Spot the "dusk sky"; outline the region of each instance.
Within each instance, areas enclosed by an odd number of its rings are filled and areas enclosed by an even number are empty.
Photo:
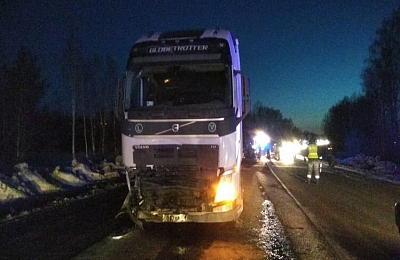
[[[250,77],[252,100],[253,104],[259,101],[264,105],[279,110],[285,118],[291,118],[296,126],[303,130],[319,133],[322,120],[328,109],[347,96],[361,93],[362,88],[360,75],[364,67],[364,61],[368,56],[368,50],[375,37],[375,33],[385,18],[390,18],[392,11],[400,6],[400,0],[258,0],[254,1],[202,0],[197,1],[169,0],[133,0],[129,1],[115,0],[78,1],[64,0],[28,1],[18,0],[2,0],[0,4],[0,53],[13,60],[18,49],[22,46],[27,46],[38,58],[39,63],[53,90],[59,83],[63,49],[72,28],[77,28],[83,51],[88,54],[93,52],[103,55],[109,54],[117,63],[120,74],[124,73],[125,66],[131,46],[142,35],[150,32],[170,30],[215,28],[230,29],[239,40],[242,65],[242,70]]]

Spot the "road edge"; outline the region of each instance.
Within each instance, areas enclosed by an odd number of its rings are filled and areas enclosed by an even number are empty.
[[[327,236],[316,222],[312,214],[305,209],[275,173],[271,166],[266,162],[265,164],[277,183],[269,183],[264,180],[261,174],[259,179],[260,185],[268,185],[265,188],[267,195],[274,205],[276,209],[277,214],[281,221],[293,246],[292,250],[296,253],[300,260],[317,259],[346,259],[351,260],[355,259],[347,251],[342,248],[334,241]],[[267,173],[263,172],[264,176]]]

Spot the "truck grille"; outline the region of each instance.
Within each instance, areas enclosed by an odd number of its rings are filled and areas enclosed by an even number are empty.
[[[174,158],[174,149],[172,148],[158,148],[154,149],[154,158]]]
[[[194,166],[198,169],[212,169],[216,171],[218,167],[218,145],[148,145],[146,146],[135,146],[133,150],[133,159],[138,169],[145,170],[150,164],[152,167],[159,166],[166,166],[166,165],[178,167],[186,165]]]
[[[197,150],[192,148],[183,148],[178,150],[178,158],[197,158]]]

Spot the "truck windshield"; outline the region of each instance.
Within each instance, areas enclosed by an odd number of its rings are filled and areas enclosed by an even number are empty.
[[[125,96],[125,108],[126,110],[138,107],[165,106],[178,106],[213,103],[215,107],[224,106],[222,107],[231,106],[232,102],[232,92],[229,66],[221,64],[196,64],[196,65],[164,66],[148,68],[144,68],[134,77],[127,81]]]

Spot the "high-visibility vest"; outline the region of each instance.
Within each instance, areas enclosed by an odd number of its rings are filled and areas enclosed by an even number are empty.
[[[317,159],[319,158],[318,153],[318,146],[315,144],[310,144],[308,147],[308,159]]]

